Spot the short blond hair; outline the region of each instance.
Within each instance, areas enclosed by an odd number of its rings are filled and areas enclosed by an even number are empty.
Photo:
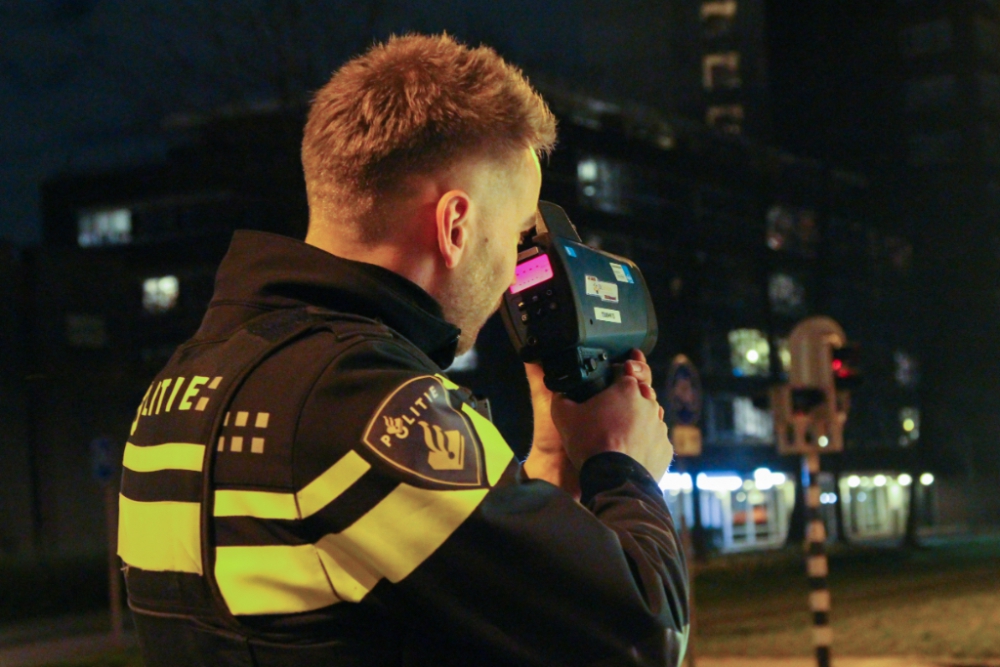
[[[360,241],[376,242],[390,233],[389,221],[379,220],[378,203],[401,187],[408,174],[426,174],[447,167],[472,151],[502,158],[529,147],[542,156],[554,148],[557,122],[546,104],[517,67],[508,64],[490,47],[469,48],[444,34],[435,36],[413,35],[394,37],[344,64],[315,96],[306,124],[302,146],[302,161],[312,217],[352,222]]]

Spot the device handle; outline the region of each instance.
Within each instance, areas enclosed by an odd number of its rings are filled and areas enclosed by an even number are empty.
[[[581,238],[575,227],[568,217],[564,209],[556,204],[546,201],[539,201],[538,208],[540,218],[535,231],[540,235],[548,232],[551,236],[581,243]]]

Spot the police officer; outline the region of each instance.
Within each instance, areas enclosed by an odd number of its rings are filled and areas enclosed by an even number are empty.
[[[137,413],[123,461],[119,546],[143,657],[147,666],[534,665],[676,665],[682,659],[688,624],[686,571],[674,526],[656,482],[670,463],[672,450],[645,360],[638,351],[611,387],[581,405],[546,391],[538,368],[528,366],[535,422],[532,452],[521,464],[472,398],[441,373],[458,352],[468,350],[513,278],[518,238],[534,227],[541,177],[539,158],[555,144],[555,120],[521,74],[486,47],[469,49],[446,36],[394,38],[346,64],[315,97],[301,151],[311,210],[306,243],[265,233],[237,232],[218,273],[215,293],[200,329],[154,380]]]

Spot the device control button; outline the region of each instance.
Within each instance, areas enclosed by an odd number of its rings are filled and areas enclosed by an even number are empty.
[[[527,306],[526,302],[522,299],[517,304],[518,309],[520,310],[524,310]]]
[[[532,303],[536,303],[539,301],[540,297],[536,294],[531,297],[531,301]]]
[[[526,340],[528,346],[533,346],[537,345],[538,341],[538,339],[534,336],[528,336]]]
[[[547,306],[550,311],[554,311],[558,309],[558,305],[557,302],[551,301],[553,302],[548,302]]]
[[[520,318],[522,322],[523,323],[527,323],[529,320],[529,314],[525,312],[526,313],[522,313]]]
[[[553,296],[553,291],[552,289],[548,289],[545,293],[546,296],[549,297]]]
[[[546,314],[546,310],[544,308],[540,307],[535,310],[534,315],[539,318],[544,316]]]
[[[584,364],[586,369],[591,372],[596,371],[599,365],[597,359],[593,358],[588,358]]]

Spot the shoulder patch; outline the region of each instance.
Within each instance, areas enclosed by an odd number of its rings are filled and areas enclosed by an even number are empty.
[[[446,388],[441,379],[431,376],[421,376],[408,381],[394,390],[380,405],[366,427],[362,441],[380,457],[397,468],[426,481],[457,487],[477,487],[486,485],[485,479],[482,448],[474,429],[461,411],[452,407]]]

